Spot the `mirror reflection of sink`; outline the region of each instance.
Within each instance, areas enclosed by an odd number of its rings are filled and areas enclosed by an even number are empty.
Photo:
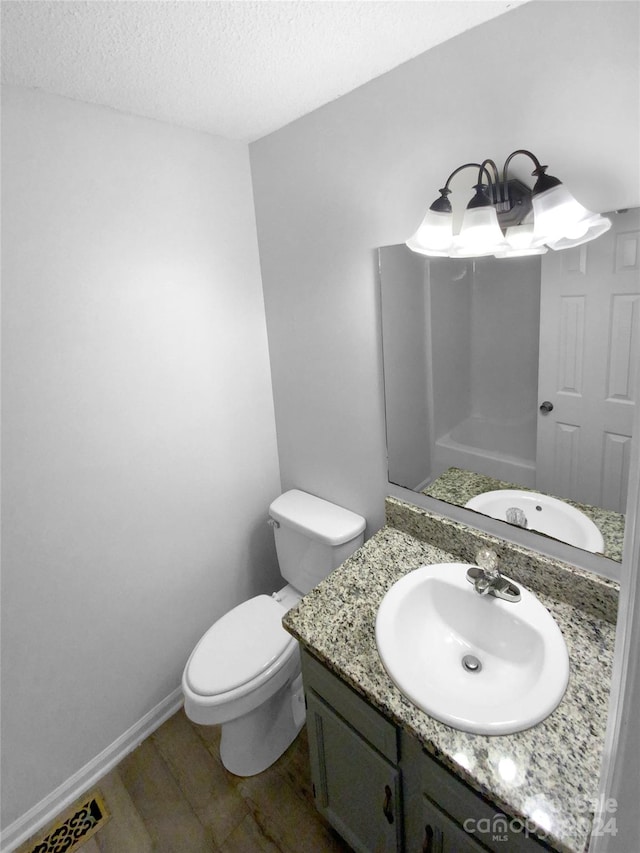
[[[465,507],[503,521],[519,517],[512,510],[521,510],[526,518],[526,529],[542,533],[588,551],[603,553],[604,549],[604,540],[598,527],[581,511],[559,499],[535,492],[505,489],[487,492],[477,495],[466,502]],[[512,517],[507,517],[510,511]]]
[[[382,600],[376,619],[376,641],[381,659],[391,679],[408,699],[431,716],[455,728],[472,733],[495,735],[512,733],[529,728],[545,718],[557,707],[566,689],[569,672],[568,652],[561,631],[550,613],[534,595],[520,586],[521,599],[515,603],[477,593],[465,576],[470,564],[448,563],[421,567],[407,574],[392,586]]]

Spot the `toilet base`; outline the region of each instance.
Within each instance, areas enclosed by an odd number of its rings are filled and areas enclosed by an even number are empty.
[[[252,711],[236,719],[223,723],[221,728],[220,757],[225,768],[235,775],[245,777],[256,775],[264,771],[278,759],[295,739],[303,726],[305,717],[301,675],[281,689],[272,697]]]

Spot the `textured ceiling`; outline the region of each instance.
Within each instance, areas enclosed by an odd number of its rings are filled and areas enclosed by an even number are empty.
[[[416,2],[325,2],[321,0],[270,2],[192,0],[122,0],[79,2],[72,0],[2,0],[2,80],[6,83],[38,88],[52,93],[194,128],[232,139],[255,140],[355,88],[445,40],[521,4],[516,0],[448,0]]]

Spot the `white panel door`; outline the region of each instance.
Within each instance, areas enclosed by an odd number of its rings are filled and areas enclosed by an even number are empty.
[[[596,240],[582,246],[557,252],[549,251],[542,259],[539,383],[539,405],[550,402],[553,407],[549,413],[539,410],[537,437],[537,489],[548,493],[621,512],[625,510],[633,410],[639,379],[640,345],[640,209],[614,215],[612,229]]]

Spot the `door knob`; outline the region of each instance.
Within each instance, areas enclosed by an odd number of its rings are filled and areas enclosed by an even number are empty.
[[[539,409],[541,413],[546,414],[550,413],[553,409],[554,408],[553,404],[549,401],[545,401],[540,405]]]

